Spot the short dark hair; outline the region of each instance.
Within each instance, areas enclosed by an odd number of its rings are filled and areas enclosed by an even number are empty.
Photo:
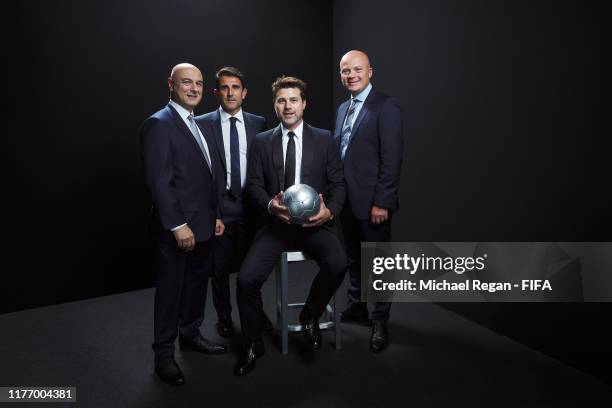
[[[242,87],[246,89],[246,83],[244,74],[236,68],[231,66],[227,66],[218,70],[215,75],[216,81],[216,88],[219,89],[219,81],[222,76],[237,77],[241,82]]]
[[[298,88],[300,91],[300,95],[302,100],[306,100],[306,83],[300,79],[295,77],[283,76],[276,79],[274,83],[272,84],[273,102],[275,102],[277,93],[280,89],[291,88]]]

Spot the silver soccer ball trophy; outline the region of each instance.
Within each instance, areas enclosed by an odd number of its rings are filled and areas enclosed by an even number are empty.
[[[288,208],[288,213],[291,223],[301,225],[308,223],[310,217],[316,215],[320,210],[320,198],[317,192],[311,186],[304,184],[296,184],[291,186],[284,192],[283,197],[282,204]]]

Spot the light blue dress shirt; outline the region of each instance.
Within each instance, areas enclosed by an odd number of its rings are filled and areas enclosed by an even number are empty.
[[[369,94],[372,89],[372,85],[370,82],[367,87],[358,94],[353,97],[352,95],[351,100],[356,99],[360,101],[356,106],[354,115],[353,116],[351,125],[351,129],[353,129],[354,124],[364,104],[365,99],[367,98]],[[348,124],[344,123],[342,128],[344,129],[347,125]],[[351,130],[351,134],[352,136],[352,132]]]

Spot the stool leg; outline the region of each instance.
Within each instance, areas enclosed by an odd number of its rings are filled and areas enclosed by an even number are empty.
[[[281,293],[282,289],[281,282],[281,269],[280,262],[276,267],[274,271],[275,275],[275,288],[276,310],[276,324],[275,328],[277,332],[281,332],[282,326],[282,300]]]
[[[288,354],[288,262],[287,253],[283,252],[281,256],[280,273],[280,291],[281,295],[280,314],[282,353],[284,355]]]
[[[337,295],[334,295],[333,302],[334,314],[333,314],[335,333],[335,349],[340,351],[341,347],[341,330],[340,313],[338,309]]]

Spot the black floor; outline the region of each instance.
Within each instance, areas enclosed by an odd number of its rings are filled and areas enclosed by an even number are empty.
[[[256,370],[248,376],[239,378],[232,375],[236,349],[232,343],[228,355],[214,356],[177,352],[177,360],[188,380],[184,387],[173,387],[160,382],[154,374],[151,348],[153,289],[133,292],[8,314],[0,315],[0,351],[1,355],[0,386],[76,386],[78,402],[70,407],[424,407],[470,406],[475,407],[612,407],[612,387],[564,364],[478,325],[434,304],[395,304],[390,326],[392,344],[383,354],[375,355],[368,350],[369,328],[350,325],[343,325],[343,349],[337,352],[333,347],[333,332],[324,332],[325,346],[313,355],[304,350],[301,335],[292,335],[289,355],[283,356],[277,347],[278,339],[266,338],[267,354],[258,361]],[[205,336],[220,341],[214,329],[214,313],[209,296],[206,321],[202,329]],[[264,295],[267,313],[274,319],[272,279],[266,284]],[[308,274],[304,272],[292,285],[292,293],[306,293]],[[38,404],[44,407],[62,406],[56,404]],[[29,403],[9,405],[34,407]]]

